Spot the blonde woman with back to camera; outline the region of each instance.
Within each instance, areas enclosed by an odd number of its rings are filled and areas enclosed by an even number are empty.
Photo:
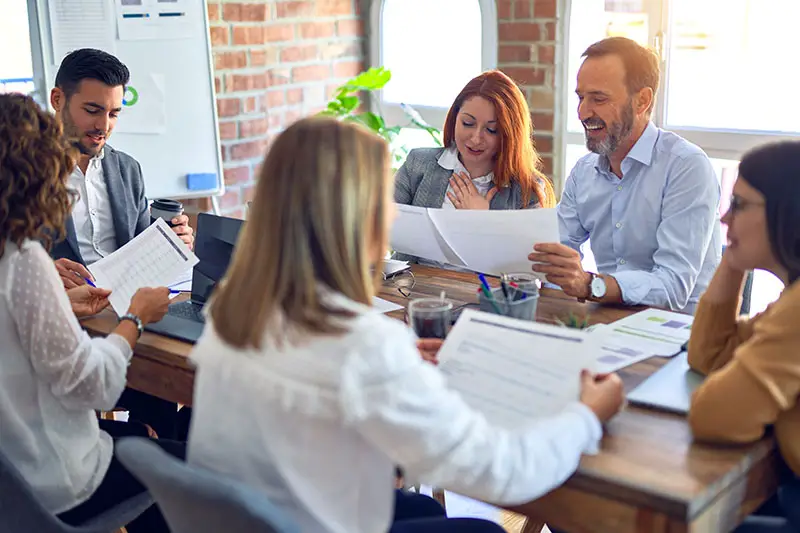
[[[616,414],[623,400],[619,377],[582,375],[582,400],[525,431],[510,432],[494,426],[447,387],[440,371],[420,354],[438,350],[439,341],[417,340],[405,325],[370,308],[377,283],[374,266],[382,260],[395,210],[388,148],[384,141],[359,126],[315,117],[294,124],[276,139],[263,165],[250,217],[239,240],[231,266],[212,303],[206,330],[191,356],[197,367],[194,396],[194,412],[189,441],[189,461],[256,486],[297,521],[304,533],[502,532],[499,526],[482,520],[448,519],[433,499],[394,490],[394,465],[401,465],[410,477],[486,501],[511,504],[535,499],[563,482],[577,467],[581,454],[596,450],[602,434],[601,423]]]

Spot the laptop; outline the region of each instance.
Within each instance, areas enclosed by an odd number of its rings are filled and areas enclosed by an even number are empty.
[[[627,399],[632,404],[684,415],[688,414],[693,393],[703,381],[704,377],[690,369],[687,360],[687,354],[685,351],[677,355],[628,394]]]
[[[205,321],[203,309],[218,282],[224,275],[229,265],[242,224],[242,220],[201,213],[198,217],[194,252],[200,261],[193,268],[191,297],[190,301],[175,303],[170,305],[167,313],[161,321],[145,326],[145,330],[195,344],[203,332]]]

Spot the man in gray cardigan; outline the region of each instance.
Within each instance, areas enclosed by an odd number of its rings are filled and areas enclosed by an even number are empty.
[[[150,218],[140,164],[133,157],[113,149],[105,143],[113,130],[123,105],[123,95],[130,76],[127,67],[115,57],[100,50],[82,49],[70,53],[63,61],[56,76],[56,86],[50,94],[51,103],[64,127],[65,134],[72,140],[81,153],[78,164],[69,178],[69,187],[78,193],[71,215],[66,222],[66,239],[54,245],[51,252],[65,287],[69,288],[82,284],[90,275],[86,266],[112,253],[150,225]],[[172,220],[174,230],[190,247],[193,242],[193,231],[188,225],[188,217],[182,215]]]
[[[54,245],[51,252],[64,285],[68,288],[85,283],[91,276],[85,266],[111,254],[149,226],[151,222],[140,165],[133,157],[115,150],[106,144],[122,109],[125,87],[129,80],[129,70],[115,57],[101,50],[81,49],[71,53],[62,60],[50,98],[56,115],[63,125],[65,134],[81,152],[78,165],[68,179],[68,186],[78,193],[71,215],[66,222],[66,239]],[[128,388],[119,399],[119,405],[129,410],[129,420],[147,424],[162,438],[175,438],[177,431],[177,405]],[[186,215],[172,219],[173,229],[186,244],[192,245],[194,236]]]

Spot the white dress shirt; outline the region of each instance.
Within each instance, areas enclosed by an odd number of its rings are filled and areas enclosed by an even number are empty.
[[[90,159],[85,176],[77,165],[69,177],[68,186],[79,194],[79,198],[73,206],[72,216],[75,227],[77,241],[81,255],[86,264],[91,264],[112,253],[117,249],[116,235],[108,192],[102,167],[103,151],[98,156]]]
[[[127,342],[119,335],[90,339],[78,323],[51,258],[38,242],[26,241],[21,248],[7,241],[0,265],[0,449],[32,487],[38,499],[50,512],[58,513],[71,509],[89,498],[103,479],[111,461],[113,445],[110,436],[100,430],[94,409],[108,410],[114,407],[125,386],[127,367],[133,352]]]
[[[493,171],[483,176],[472,178],[460,160],[458,154],[457,147],[450,147],[442,153],[437,162],[441,167],[452,171],[455,173],[463,173],[470,177],[481,196],[485,197],[491,188],[494,175]],[[456,208],[446,194],[441,208]],[[448,183],[447,192],[453,193],[452,186]]]
[[[190,357],[197,366],[188,461],[256,487],[295,519],[304,533],[379,533],[388,531],[393,510],[394,464],[403,466],[409,479],[450,489],[466,496],[498,503],[520,503],[537,498],[562,483],[575,471],[582,453],[595,451],[602,433],[597,417],[584,405],[576,402],[558,414],[523,430],[509,431],[494,426],[447,386],[439,369],[421,359],[412,332],[402,323],[329,291],[322,291],[327,304],[354,311],[357,315],[345,323],[349,331],[341,335],[296,334],[296,343],[278,343],[268,334],[261,350],[233,348],[220,339],[211,320]]]

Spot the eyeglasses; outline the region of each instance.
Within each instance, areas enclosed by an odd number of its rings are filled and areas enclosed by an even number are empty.
[[[729,207],[731,214],[734,214],[742,211],[746,209],[750,206],[761,206],[765,205],[765,202],[761,202],[745,200],[735,194],[731,196]]]
[[[411,298],[411,293],[416,283],[415,276],[411,270],[406,270],[389,276],[383,275],[383,278],[386,283],[396,288],[401,295],[406,298]]]

